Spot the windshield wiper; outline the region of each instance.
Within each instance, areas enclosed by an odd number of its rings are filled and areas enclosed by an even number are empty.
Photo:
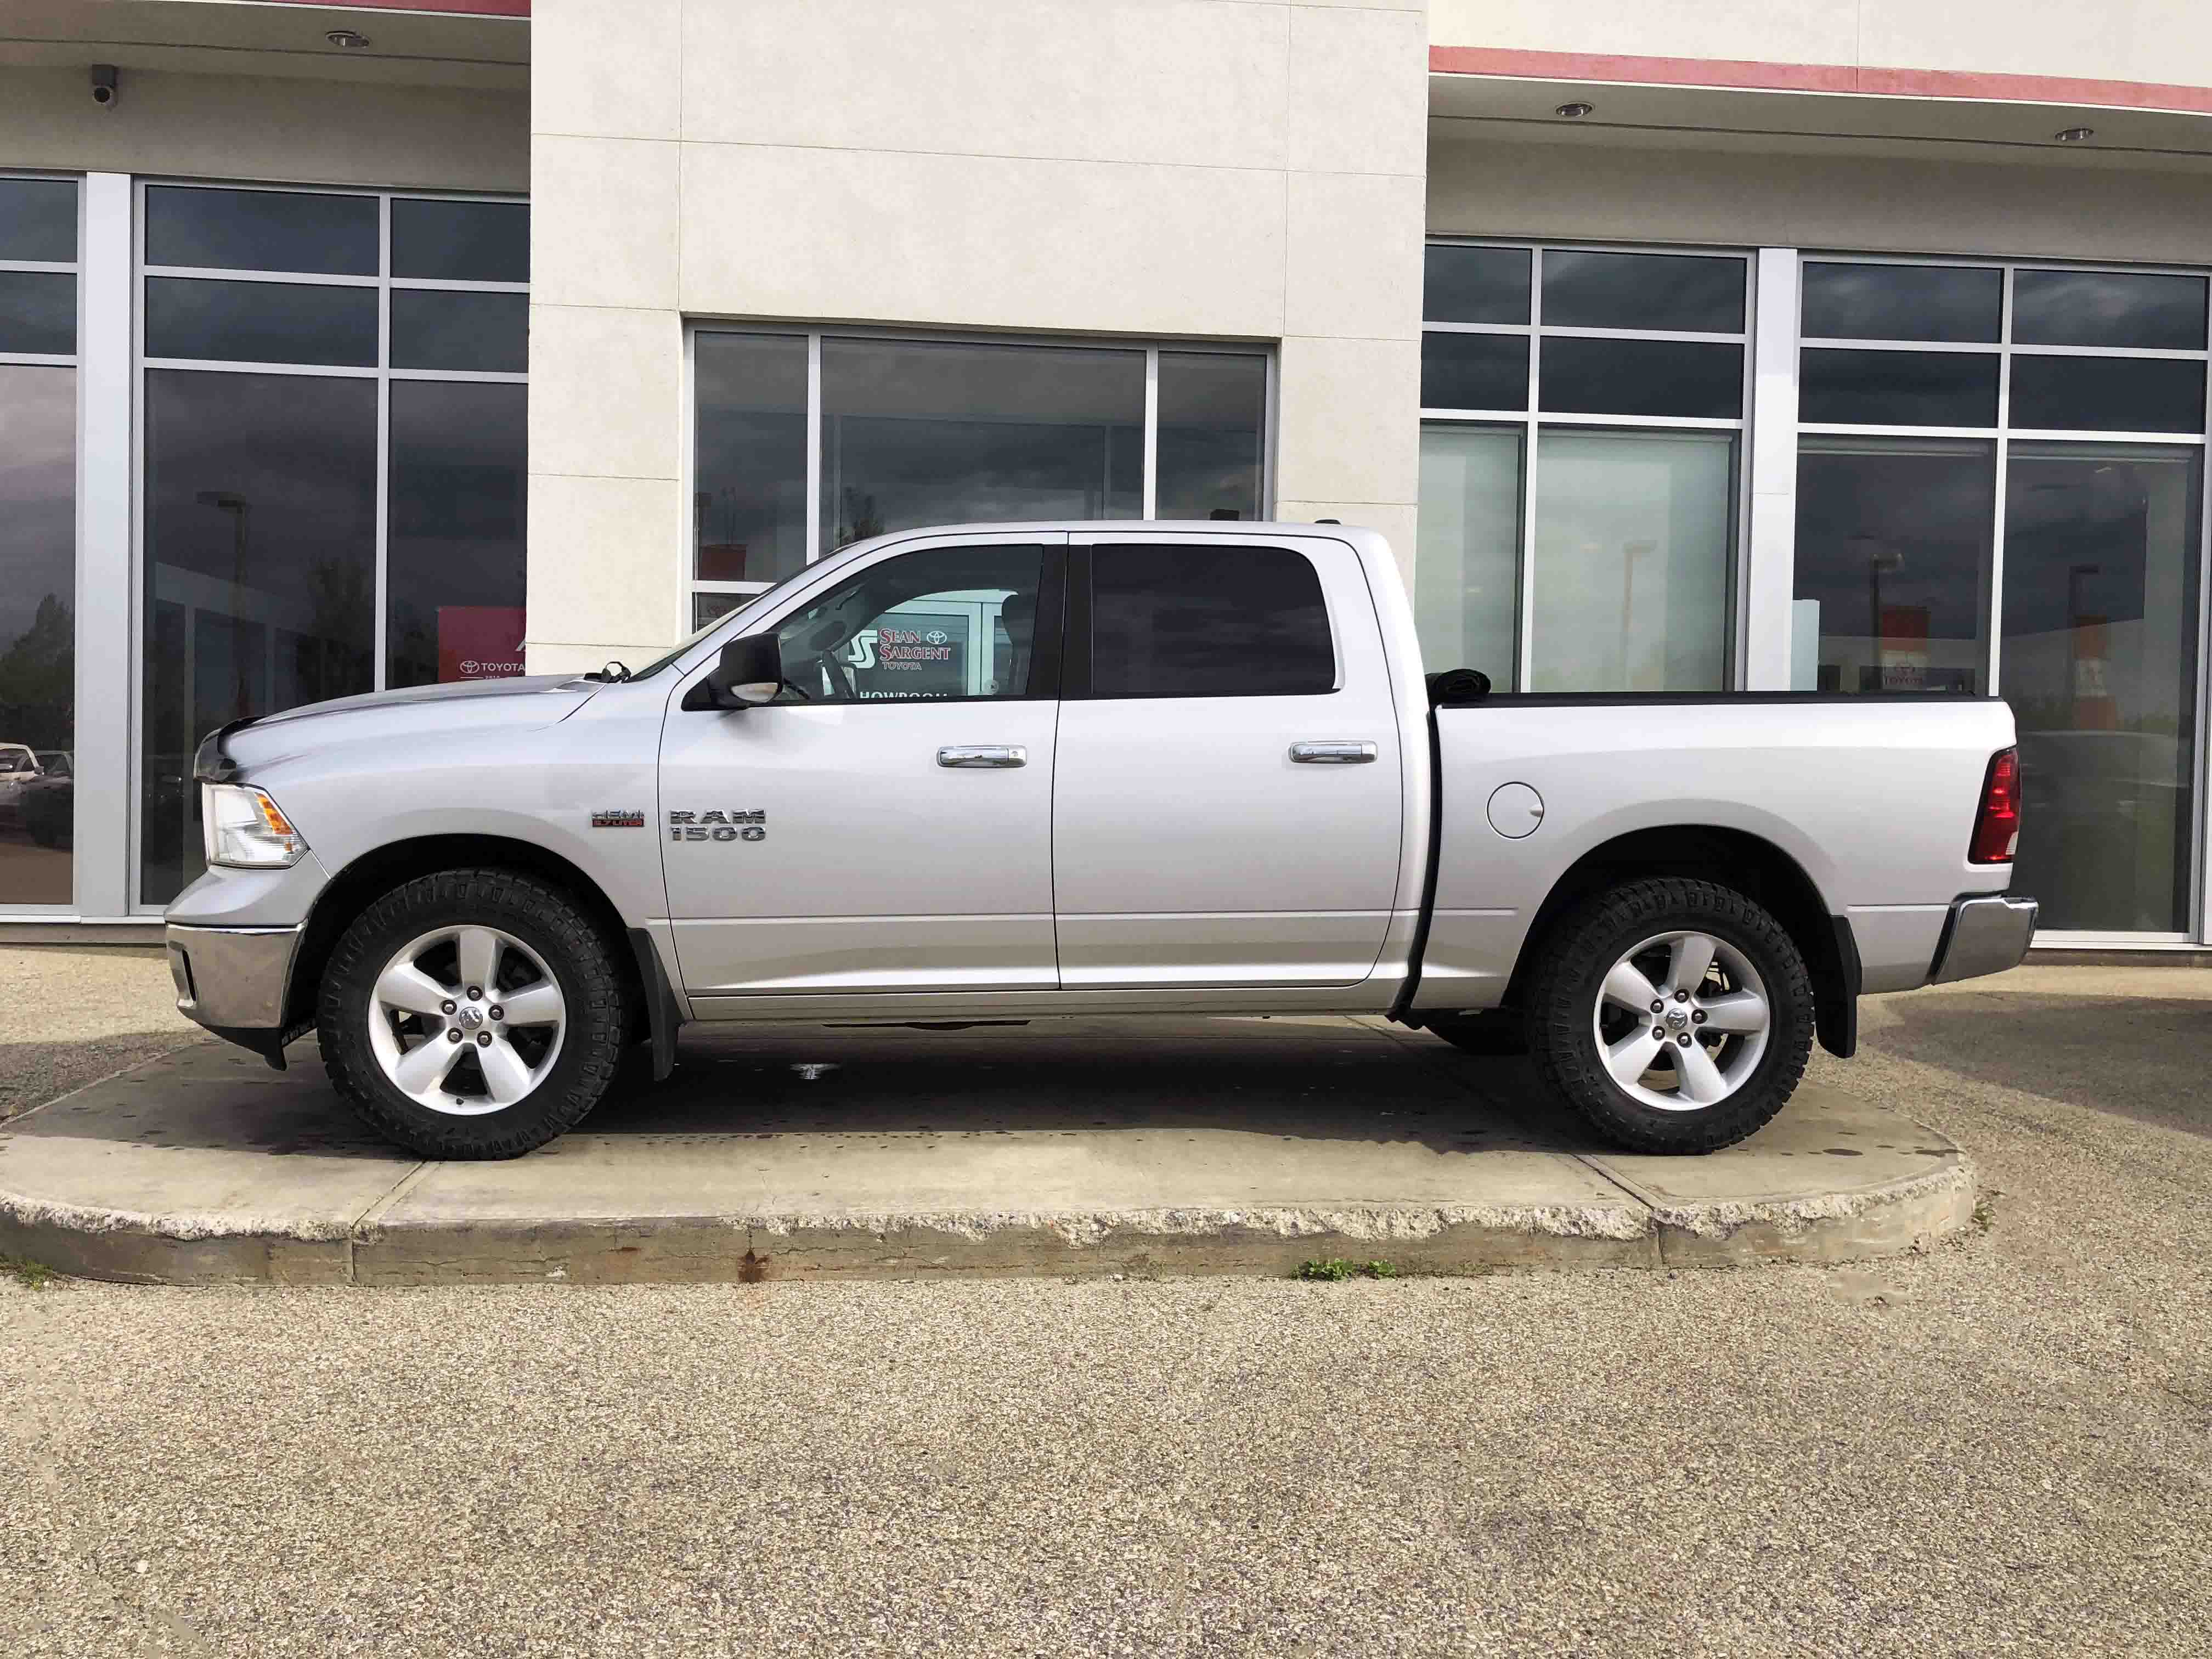
[[[608,662],[601,670],[582,675],[581,678],[608,684],[625,683],[631,678],[631,672],[618,659]]]

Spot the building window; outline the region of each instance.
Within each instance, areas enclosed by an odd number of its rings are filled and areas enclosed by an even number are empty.
[[[144,677],[140,747],[139,897],[143,905],[166,903],[202,868],[191,754],[200,735],[228,720],[373,689],[520,673],[523,625],[528,207],[513,201],[286,189],[146,185],[140,194]]]
[[[0,176],[0,906],[67,906],[73,902],[75,696],[76,382],[79,187],[75,180]]]
[[[702,625],[824,552],[884,532],[939,523],[1071,518],[1256,520],[1266,512],[1265,438],[1269,359],[1261,351],[747,330],[702,325],[692,335],[695,407],[693,625]]]
[[[1803,264],[1793,682],[1831,691],[1950,690],[2004,696],[2017,719],[2027,802],[2014,885],[2040,899],[2046,929],[2088,934],[2186,934],[2194,839],[2203,462],[2206,428],[2207,277],[2191,273],[2080,270],[2024,264],[1819,257]]]
[[[1449,240],[1426,248],[1421,387],[1420,525],[1415,562],[1415,608],[1425,659],[1434,667],[1478,667],[1503,690],[1690,691],[1720,690],[1729,680],[1741,438],[1746,410],[1748,262],[1745,255],[1512,246]]]

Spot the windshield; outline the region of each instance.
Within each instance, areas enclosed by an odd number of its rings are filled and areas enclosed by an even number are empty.
[[[718,616],[690,634],[667,653],[628,676],[634,682],[650,678],[673,664],[699,641],[726,624],[732,617],[749,609],[815,569],[812,564],[804,564],[757,594],[744,597],[735,609]]]

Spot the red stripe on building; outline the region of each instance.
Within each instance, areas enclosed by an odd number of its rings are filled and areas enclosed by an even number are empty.
[[[262,3],[277,3],[296,6],[322,6],[365,11],[387,10],[518,18],[527,20],[531,15],[532,0],[262,0]]]
[[[1578,81],[2152,109],[2212,114],[2212,87],[1996,73],[1584,53],[1463,46],[1431,46],[1429,64],[1432,73],[1560,81]]]

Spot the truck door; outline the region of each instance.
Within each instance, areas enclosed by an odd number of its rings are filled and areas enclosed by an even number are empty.
[[[1068,657],[1054,787],[1054,850],[1061,982],[1066,988],[1351,985],[1368,976],[1381,953],[1396,898],[1404,799],[1398,726],[1375,607],[1352,548],[1323,538],[1246,543],[1217,535],[1078,534],[1070,545]]]
[[[663,738],[660,779],[664,862],[675,941],[685,988],[702,1018],[751,995],[1055,988],[1049,834],[1064,588],[1061,548],[1034,535],[1018,544],[975,538],[883,553],[776,623],[787,686],[774,703],[741,711],[686,710],[672,701]]]

